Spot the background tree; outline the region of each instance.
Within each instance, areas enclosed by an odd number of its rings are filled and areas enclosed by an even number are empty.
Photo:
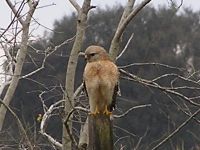
[[[150,7],[146,7],[129,24],[123,34],[120,50],[122,50],[133,32],[133,38],[127,46],[126,50],[116,62],[121,70],[121,92],[122,96],[118,97],[117,108],[114,113],[114,145],[116,150],[124,147],[127,149],[152,149],[158,146],[161,149],[199,149],[199,135],[195,133],[199,132],[199,121],[198,117],[199,103],[199,80],[198,63],[199,57],[198,52],[199,46],[198,42],[199,20],[199,12],[194,12],[190,9],[185,9],[180,13],[173,7],[169,8],[161,7],[157,9]],[[28,54],[25,61],[22,72],[23,77],[20,81],[10,106],[19,117],[26,130],[32,144],[44,149],[55,149],[47,140],[36,131],[40,131],[40,115],[45,119],[46,114],[51,106],[55,106],[46,122],[44,130],[61,144],[62,138],[62,126],[63,112],[63,96],[65,84],[65,75],[67,67],[67,61],[70,55],[74,40],[74,34],[76,31],[76,13],[69,16],[64,16],[62,20],[54,22],[54,31],[46,38],[29,43]],[[91,11],[90,14],[83,44],[81,50],[84,50],[88,45],[95,44],[103,45],[108,50],[111,42],[117,28],[117,24],[120,20],[120,13],[122,16],[124,9],[121,5],[113,8],[101,9],[97,8]],[[72,133],[74,140],[78,143],[80,131],[80,126],[83,125],[87,114],[77,108],[88,108],[83,92],[75,98],[74,105],[74,117],[69,119],[73,124],[73,129]],[[10,146],[17,147],[20,140],[16,131],[16,122],[8,112],[3,132],[1,132],[1,144]],[[80,58],[77,65],[74,88],[76,89],[81,83],[84,60]],[[26,77],[26,75],[39,69],[39,71]],[[12,141],[13,137],[18,140]]]

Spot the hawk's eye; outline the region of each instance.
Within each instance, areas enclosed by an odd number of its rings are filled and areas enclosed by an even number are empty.
[[[95,54],[96,53],[91,53],[90,56],[94,56]]]

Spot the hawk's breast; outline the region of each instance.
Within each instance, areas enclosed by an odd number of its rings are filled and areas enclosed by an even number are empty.
[[[113,62],[109,61],[96,61],[98,62],[93,62],[87,63],[87,64],[84,71],[84,78],[85,82],[92,83],[90,84],[95,84],[97,86],[112,86],[116,84],[118,80],[118,76],[119,76],[118,70],[116,66]]]

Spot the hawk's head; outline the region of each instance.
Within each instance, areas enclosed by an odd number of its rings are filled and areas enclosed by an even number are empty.
[[[85,58],[87,61],[88,62],[93,62],[103,60],[110,60],[110,59],[107,52],[106,51],[103,47],[97,46],[91,45],[93,46],[90,46],[86,49],[85,54]]]

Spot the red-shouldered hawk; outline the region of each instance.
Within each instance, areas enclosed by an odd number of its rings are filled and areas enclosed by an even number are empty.
[[[85,54],[85,59],[87,60],[87,64],[86,64],[83,76],[86,89],[89,100],[90,110],[91,114],[103,113],[109,115],[111,114],[111,112],[115,106],[115,102],[118,86],[119,72],[117,67],[111,60],[108,54],[104,48],[99,46],[90,46],[86,49]]]

